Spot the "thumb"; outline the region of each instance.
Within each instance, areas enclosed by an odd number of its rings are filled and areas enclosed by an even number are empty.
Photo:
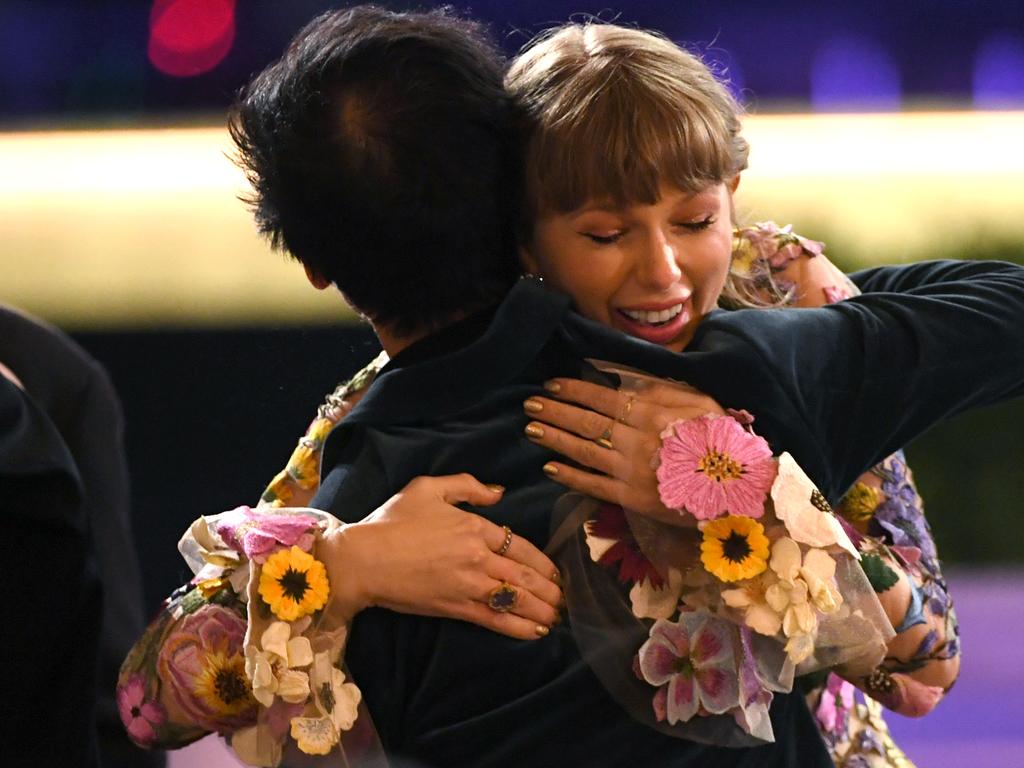
[[[435,491],[445,502],[454,506],[460,503],[467,503],[479,506],[490,506],[496,503],[503,497],[504,487],[497,485],[485,485],[467,472],[454,475],[434,477]]]

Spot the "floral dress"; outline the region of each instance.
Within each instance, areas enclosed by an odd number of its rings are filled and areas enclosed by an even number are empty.
[[[258,703],[249,684],[244,654],[245,608],[237,596],[244,587],[241,578],[236,585],[217,579],[198,581],[176,592],[125,661],[118,690],[119,707],[130,736],[141,746],[180,747],[213,730],[228,735],[253,722]],[[891,688],[889,673],[915,671],[932,662],[955,660],[959,652],[956,621],[921,501],[901,452],[895,453],[862,476],[836,509],[860,535],[858,546],[872,565],[868,577],[876,591],[884,591],[897,565],[908,572],[916,588],[902,628],[924,623],[930,628],[909,658],[888,658],[862,685],[884,702]],[[823,245],[767,222],[735,232],[733,271],[750,282],[772,305],[817,306],[840,301],[857,293],[854,285],[822,256]],[[854,685],[831,673],[804,680],[808,702],[835,764],[843,768],[905,767],[914,765],[892,741],[878,700],[855,692]],[[321,453],[326,437],[358,400],[388,359],[383,352],[351,380],[338,386],[325,400],[285,466],[264,490],[257,508],[304,507],[318,490]],[[199,611],[213,621],[199,620]]]
[[[886,673],[915,671],[932,662],[956,661],[960,651],[956,617],[920,496],[902,451],[898,451],[865,473],[844,497],[836,511],[870,541],[889,550],[911,577],[916,588],[903,629],[915,622],[927,625],[928,630],[908,658],[888,658],[874,677],[880,699],[885,697]],[[879,701],[856,691],[853,685],[832,672],[808,690],[807,699],[836,765],[842,768],[906,768],[914,765],[892,740]],[[823,244],[795,235],[789,227],[780,228],[770,222],[736,231],[733,255],[741,268],[758,260],[769,263],[770,275],[791,306],[817,306],[835,303],[857,294],[850,280],[822,257]],[[869,554],[866,563],[877,563]]]

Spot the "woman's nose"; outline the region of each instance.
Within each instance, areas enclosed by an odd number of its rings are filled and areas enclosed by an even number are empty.
[[[679,282],[682,276],[682,271],[678,262],[678,256],[676,248],[665,234],[659,231],[652,234],[645,245],[645,251],[638,265],[638,280],[647,287],[658,290],[665,290]]]

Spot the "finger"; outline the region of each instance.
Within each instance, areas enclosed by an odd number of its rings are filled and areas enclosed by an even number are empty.
[[[531,422],[527,427],[525,434],[533,442],[550,449],[573,461],[606,474],[618,477],[628,473],[622,453],[615,449],[616,432],[612,433],[612,449],[598,444],[594,440],[582,438],[558,427]],[[622,425],[622,430],[629,429]]]
[[[498,633],[515,639],[530,640],[537,640],[547,635],[551,627],[530,620],[514,613],[497,613],[481,602],[470,602],[460,607],[457,618],[464,620]]]
[[[667,509],[661,504],[650,498],[645,498],[636,492],[625,482],[616,478],[608,477],[572,467],[558,462],[549,462],[543,466],[545,473],[553,480],[571,489],[605,502],[621,506],[629,510],[675,526],[686,526],[689,522],[677,512]]]
[[[512,579],[499,575],[495,577],[483,579],[484,583],[480,592],[480,602],[492,610],[488,604],[492,592],[502,587],[503,583],[507,583],[516,591],[517,595],[513,606],[509,613],[513,613],[534,623],[550,627],[559,620],[559,604],[552,604],[541,599],[526,586]],[[522,569],[522,566],[512,566],[512,570]],[[511,576],[516,576],[521,574],[512,573]]]
[[[548,614],[540,615],[533,617],[540,620],[547,616],[552,619],[557,615],[557,611],[562,602],[562,590],[547,575],[543,575],[531,567],[503,557],[499,558],[488,563],[487,571],[488,575],[497,580],[507,582],[533,596],[548,608],[554,610],[554,615]],[[516,612],[522,614],[517,608]]]
[[[587,439],[594,440],[605,435],[607,431],[616,431],[617,422],[604,414],[572,404],[543,397],[530,397],[524,404],[524,410],[531,418],[560,427]],[[626,427],[625,423],[618,426]]]
[[[505,489],[501,486],[484,484],[468,473],[460,474],[425,478],[417,478],[413,483],[419,481],[429,488],[431,492],[447,503],[454,506],[460,503],[467,503],[479,506],[489,506],[499,502]]]
[[[636,396],[631,393],[621,392],[615,389],[577,379],[565,378],[558,378],[545,383],[545,387],[552,395],[563,401],[572,402],[582,405],[614,420],[619,419],[625,411],[628,399]]]
[[[528,540],[520,536],[513,534],[511,543],[504,555],[505,558],[521,565],[532,569],[543,577],[558,589],[560,595],[560,588],[555,578],[557,567],[552,560]],[[500,545],[491,550],[497,552],[500,547]],[[504,529],[499,529],[502,533],[504,535]],[[503,537],[501,544],[505,542]]]

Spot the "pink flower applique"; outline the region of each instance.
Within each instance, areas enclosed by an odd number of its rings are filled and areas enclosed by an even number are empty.
[[[783,269],[792,261],[804,254],[810,257],[821,255],[824,249],[823,243],[805,238],[792,232],[792,224],[780,228],[773,222],[759,222],[753,227],[744,229],[743,234],[756,250],[759,257],[767,261],[774,271]]]
[[[733,417],[708,415],[698,418],[673,422],[662,434],[662,446],[659,453],[660,462],[656,473],[661,501],[669,508],[688,511],[700,520],[712,519],[726,513],[754,518],[762,517],[767,494],[775,477],[775,468],[770,448],[764,439],[746,430]]]
[[[841,286],[825,286],[823,290],[827,304],[837,303],[852,297],[853,294],[845,287]]]
[[[683,612],[676,623],[661,618],[653,624],[648,639],[641,647],[638,654],[640,672],[645,681],[660,688],[653,698],[654,713],[659,721],[667,720],[671,724],[688,721],[698,714],[722,714],[738,704],[739,695],[735,653],[731,639],[731,624],[702,612]]]
[[[166,721],[166,712],[162,705],[155,701],[145,701],[145,682],[142,675],[132,675],[117,689],[116,698],[120,716],[131,740],[141,747],[150,747],[156,736],[156,729]]]
[[[827,733],[835,734],[845,732],[847,728],[848,716],[854,705],[854,685],[830,672],[827,681],[826,686],[822,693],[815,715],[823,730]]]
[[[208,604],[183,619],[164,641],[157,659],[159,673],[177,703],[192,721],[211,731],[229,732],[251,723],[256,719],[256,705],[245,669],[244,640],[247,627],[247,621],[234,611],[218,605]]]
[[[313,528],[319,523],[314,516],[306,514],[292,514],[270,513],[254,510],[247,506],[241,506],[222,515],[216,526],[216,531],[229,546],[251,559],[261,561],[281,547],[298,546],[305,551],[310,551],[314,538]]]
[[[609,504],[603,504],[594,517],[586,523],[586,533],[591,537],[615,541],[595,560],[599,565],[609,568],[615,568],[618,564],[618,578],[621,583],[628,584],[641,583],[646,580],[656,589],[660,589],[664,584],[664,579],[641,551],[621,507]]]

